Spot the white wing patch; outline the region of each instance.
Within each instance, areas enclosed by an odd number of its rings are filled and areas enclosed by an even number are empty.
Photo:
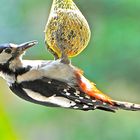
[[[17,78],[18,83],[20,83],[26,81],[32,81],[38,79],[39,79],[43,76],[37,69],[33,69],[35,70],[32,70],[28,72],[24,73],[26,74],[18,75]]]
[[[76,103],[70,100],[63,97],[56,97],[55,95],[50,97],[47,97],[43,96],[37,92],[32,91],[28,89],[23,89],[27,94],[28,96],[37,101],[43,102],[50,103],[61,106],[62,107],[66,107],[66,108],[76,105]]]

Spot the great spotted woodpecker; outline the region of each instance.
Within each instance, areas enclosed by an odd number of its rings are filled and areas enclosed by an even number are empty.
[[[70,63],[61,59],[55,60],[43,61],[45,60],[22,60],[22,56],[27,49],[33,46],[38,43],[35,41],[31,41],[19,45],[13,44],[4,44],[0,45],[0,75],[7,81],[8,85],[13,92],[18,96],[28,101],[39,104],[52,107],[58,107],[69,108],[79,110],[91,110],[98,109],[115,112],[115,110],[119,109],[131,110],[133,111],[140,110],[140,105],[131,103],[116,101],[105,95],[100,91],[96,88],[95,84],[91,82],[83,76],[82,71],[75,67]]]

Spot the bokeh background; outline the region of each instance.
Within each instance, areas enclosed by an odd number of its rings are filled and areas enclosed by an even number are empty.
[[[85,71],[85,76],[96,83],[100,89],[115,99],[135,102],[140,104],[140,1],[138,0],[75,0],[75,2],[87,19],[90,25],[92,33],[92,37],[89,46],[78,56],[72,59],[72,63]],[[135,112],[119,111],[115,114],[96,110],[87,112],[61,109],[53,109],[30,103],[22,100],[14,95],[8,88],[5,81],[1,77],[0,82],[0,140],[77,140],[125,140],[140,140],[140,112]],[[43,31],[47,20],[52,1],[53,0],[0,0],[0,43],[4,43],[8,42],[19,43],[35,39],[39,41],[39,44],[35,47],[29,50],[23,58],[30,59],[54,59],[46,50],[44,46],[44,35]]]

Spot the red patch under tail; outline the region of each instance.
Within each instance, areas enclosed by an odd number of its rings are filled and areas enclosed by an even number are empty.
[[[108,103],[112,105],[115,103],[113,103],[111,98],[104,94],[99,90],[96,88],[95,84],[87,79],[83,76],[81,71],[79,70],[78,69],[75,73],[76,77],[77,77],[78,85],[82,91],[91,97],[96,98],[94,99],[100,100],[106,103]]]

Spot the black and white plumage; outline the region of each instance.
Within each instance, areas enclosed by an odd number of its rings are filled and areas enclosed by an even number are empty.
[[[80,110],[90,110],[99,109],[113,112],[119,108],[131,110],[140,110],[140,106],[135,104],[115,101],[111,100],[112,104],[109,103],[102,100],[99,100],[87,94],[79,87],[78,80],[76,76],[75,72],[79,70],[70,64],[65,64],[61,59],[55,60],[46,61],[42,60],[22,60],[22,54],[29,48],[33,46],[38,43],[35,41],[31,41],[19,45],[13,44],[4,44],[0,45],[0,74],[7,82],[10,89],[18,96],[25,100],[35,103],[47,106],[53,107],[57,107],[70,108]],[[87,89],[91,86],[87,84]]]

